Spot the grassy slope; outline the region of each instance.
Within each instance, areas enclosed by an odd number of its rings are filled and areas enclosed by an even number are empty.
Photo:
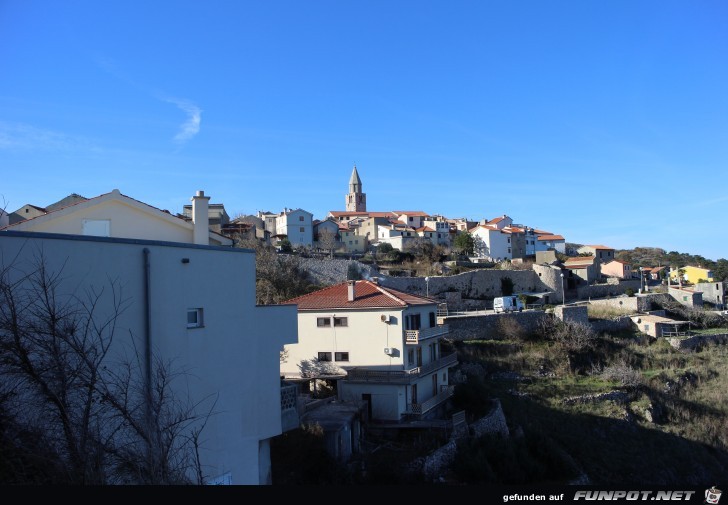
[[[460,362],[483,363],[488,374],[481,384],[483,394],[500,398],[512,431],[520,426],[528,439],[535,436],[550,440],[570,455],[595,484],[678,484],[706,485],[725,476],[728,471],[728,367],[728,348],[716,345],[692,354],[679,353],[665,343],[641,344],[637,339],[602,337],[593,352],[594,373],[573,374],[563,352],[552,342],[525,342],[479,341],[459,344]],[[607,380],[598,373],[599,367],[622,363],[638,370],[642,378],[642,386],[627,390],[629,400],[624,403],[609,401],[566,404],[563,398],[622,389],[619,383]],[[467,474],[467,481],[510,482],[508,478]],[[493,379],[493,373],[504,370],[517,372],[522,379]],[[561,481],[568,482],[574,477],[572,471],[565,470],[560,476]],[[650,406],[658,422],[650,422],[645,411]],[[531,452],[531,459],[537,463],[544,458]],[[521,466],[532,464],[527,456]],[[539,479],[537,471],[532,477]]]

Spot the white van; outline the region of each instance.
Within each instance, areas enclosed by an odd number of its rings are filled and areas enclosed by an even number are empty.
[[[503,312],[509,312],[522,311],[524,307],[522,301],[516,296],[505,296],[503,297],[498,297],[494,298],[494,310],[496,313]]]

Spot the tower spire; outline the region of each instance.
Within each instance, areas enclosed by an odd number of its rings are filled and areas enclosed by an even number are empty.
[[[355,164],[354,165],[349,182],[349,192],[346,196],[346,210],[352,212],[366,212],[366,194],[362,192],[362,183]]]

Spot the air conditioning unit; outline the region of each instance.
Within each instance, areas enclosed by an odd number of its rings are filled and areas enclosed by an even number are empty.
[[[384,348],[384,353],[388,355],[391,355],[393,352],[393,350],[394,349],[386,347],[388,348]]]
[[[389,323],[390,321],[390,316],[388,315],[381,315],[381,320],[382,322]]]

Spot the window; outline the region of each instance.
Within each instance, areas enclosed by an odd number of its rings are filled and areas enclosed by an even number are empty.
[[[436,321],[435,312],[430,312],[429,315],[429,322],[430,327],[435,327],[436,325]]]
[[[84,219],[82,222],[82,234],[88,236],[95,236],[110,237],[110,220],[100,220]]]
[[[318,352],[318,361],[323,362],[328,362],[332,361],[332,356],[331,352]]]
[[[348,362],[349,360],[349,353],[347,352],[336,352],[335,355],[335,361],[340,362],[338,361]]]
[[[299,216],[299,221],[302,221],[300,222],[304,221],[304,217],[303,216]]]
[[[304,227],[300,227],[299,230],[299,231],[303,233],[305,230],[305,228]]]
[[[329,327],[331,326],[331,322],[330,318],[326,317],[319,317],[321,318],[317,318],[317,327]]]
[[[405,330],[419,330],[421,327],[421,319],[420,314],[414,314],[405,316]]]
[[[337,327],[347,327],[348,325],[348,318],[346,317],[334,317],[334,326]]]
[[[408,364],[410,365],[414,365],[415,361],[415,358],[414,349],[409,349],[408,354]]]
[[[187,310],[187,328],[196,328],[203,327],[203,308],[192,308]]]

